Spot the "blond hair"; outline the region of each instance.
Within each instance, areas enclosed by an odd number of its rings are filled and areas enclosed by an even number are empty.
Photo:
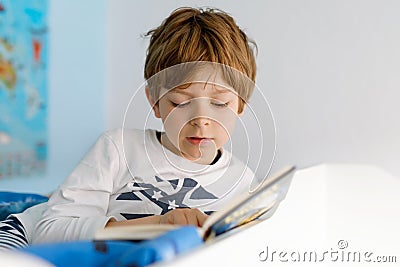
[[[200,61],[205,61],[219,63],[230,67],[237,70],[254,83],[256,75],[256,68],[254,50],[256,46],[239,27],[230,15],[220,10],[211,8],[203,9],[184,7],[175,10],[164,20],[160,26],[148,32],[145,36],[151,36],[146,58],[144,72],[144,76],[146,80],[163,70],[181,63]],[[236,86],[233,83],[233,86],[241,98],[239,110],[240,112],[251,95],[254,85],[249,87]],[[159,91],[150,87],[150,91],[154,99],[158,99]]]

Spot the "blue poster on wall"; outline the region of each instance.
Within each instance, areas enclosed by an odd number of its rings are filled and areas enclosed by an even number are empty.
[[[47,0],[0,0],[0,179],[31,176],[44,173],[46,168],[47,150],[47,106],[48,102],[47,89],[48,50],[47,17]]]

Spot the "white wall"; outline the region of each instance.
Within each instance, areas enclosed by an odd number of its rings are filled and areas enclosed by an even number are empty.
[[[4,179],[0,181],[0,190],[7,190],[27,192],[48,193],[54,190],[69,174],[90,146],[104,129],[105,60],[105,36],[106,12],[104,0],[87,0],[83,1],[75,0],[55,0],[49,2],[49,47],[48,126],[49,143],[48,148],[48,167],[46,175],[38,177],[24,177],[12,179]]]
[[[301,167],[320,162],[343,162],[376,164],[399,176],[400,140],[399,108],[400,68],[400,1],[378,0],[321,1],[317,0],[254,1],[245,6],[243,1],[158,1],[54,0],[50,2],[49,23],[50,30],[49,111],[49,166],[46,176],[15,179],[4,179],[0,181],[0,190],[26,191],[48,193],[61,183],[104,129],[120,127],[125,109],[131,95],[143,82],[143,65],[148,41],[140,36],[148,30],[159,25],[172,10],[180,6],[212,6],[220,8],[232,14],[238,23],[259,45],[257,83],[268,98],[276,119],[278,136],[276,166],[294,163]],[[140,92],[141,99],[133,109],[139,111],[149,109],[144,94]],[[141,125],[144,120],[137,116],[130,123]]]
[[[397,103],[400,96],[400,49],[400,1],[391,0],[372,0],[322,1],[318,0],[254,1],[246,5],[243,1],[139,1],[120,0],[108,2],[107,51],[106,128],[120,127],[125,109],[131,95],[143,82],[143,64],[148,41],[141,38],[141,34],[158,25],[177,6],[212,6],[220,8],[232,14],[240,25],[259,45],[257,83],[269,100],[277,122],[277,154],[275,167],[294,163],[300,167],[321,162],[360,163],[376,164],[400,177],[400,167],[398,163],[400,156],[400,125],[397,119],[400,109]],[[149,108],[142,94],[142,100],[133,108],[139,112]],[[132,124],[142,125],[142,120],[137,117]]]

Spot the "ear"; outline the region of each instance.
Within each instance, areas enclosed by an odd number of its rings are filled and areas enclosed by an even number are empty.
[[[241,117],[243,115],[247,105],[244,103],[243,102],[242,111],[241,109],[240,114],[238,111],[238,116]]]
[[[161,118],[160,112],[158,104],[158,100],[157,103],[155,103],[153,97],[151,96],[150,89],[146,86],[145,90],[146,96],[154,112],[155,117],[160,118]]]

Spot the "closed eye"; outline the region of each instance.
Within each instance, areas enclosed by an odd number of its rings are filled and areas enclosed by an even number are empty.
[[[220,108],[224,107],[227,107],[229,103],[230,102],[222,103],[216,103],[215,102],[211,103],[211,104],[217,107],[222,107]]]
[[[175,107],[180,108],[185,106],[189,104],[190,102],[191,101],[186,101],[181,103],[177,103],[170,101],[171,104]]]

